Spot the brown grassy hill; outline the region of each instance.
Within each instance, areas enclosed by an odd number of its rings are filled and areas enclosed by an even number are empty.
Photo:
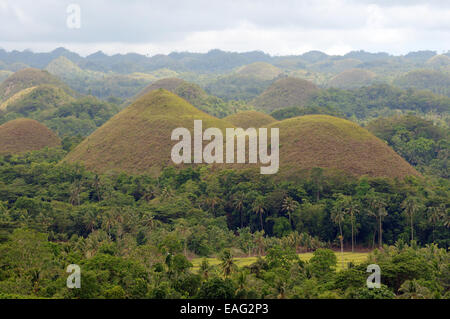
[[[158,174],[163,166],[172,165],[171,156],[172,146],[177,143],[171,140],[171,134],[174,128],[185,127],[192,132],[194,120],[203,120],[203,127],[217,127],[224,131],[230,124],[207,114],[197,109],[185,100],[164,89],[158,89],[144,95],[111,119],[87,138],[71,152],[67,155],[65,162],[83,162],[88,169],[98,172],[105,172],[111,170],[124,171],[130,173],[139,173]]]
[[[181,79],[177,78],[166,78],[154,82],[145,87],[142,91],[137,94],[136,98],[138,98],[152,91],[159,89],[164,89],[171,92],[174,92],[176,88],[185,83],[185,81]]]
[[[124,171],[130,173],[144,173],[155,175],[159,173],[163,167],[173,165],[170,156],[172,147],[176,142],[170,140],[172,130],[178,127],[185,127],[192,131],[194,119],[203,119],[203,129],[216,126],[224,132],[230,125],[227,121],[220,120],[198,110],[183,99],[163,89],[151,92],[140,98],[130,106],[114,117],[85,140],[64,158],[66,162],[81,162],[90,170],[102,173],[110,171]],[[305,173],[316,167],[324,168],[328,172],[344,172],[351,175],[361,175],[395,177],[418,174],[413,168],[382,141],[353,122],[327,115],[309,115],[272,123],[269,127],[277,127],[280,131],[280,172],[278,176],[282,178],[293,177]],[[235,165],[234,168],[259,168],[259,165]]]
[[[328,86],[338,88],[354,88],[369,85],[375,80],[376,74],[370,71],[361,69],[353,68],[355,69],[346,70],[340,73],[328,81]]]
[[[251,104],[260,109],[267,111],[272,111],[280,108],[296,106],[303,106],[307,101],[311,95],[318,91],[316,85],[308,81],[302,79],[290,77],[286,77],[276,81],[259,96],[252,101]]]
[[[215,96],[207,94],[199,85],[175,78],[159,80],[149,85],[145,88],[136,96],[135,100],[140,97],[152,91],[162,88],[167,90],[183,98],[198,109],[214,116],[221,118],[230,113],[230,108],[223,100]]]
[[[425,66],[426,65],[430,67],[438,69],[448,67],[450,66],[450,57],[445,55],[435,55],[425,62]]]
[[[43,125],[36,121],[31,119],[15,119],[0,126],[0,155],[9,154],[14,154],[41,149],[45,147],[55,147],[60,145],[60,140],[56,134]]]
[[[278,121],[269,115],[261,112],[251,110],[249,111],[245,111],[236,113],[228,116],[222,119],[230,123],[236,127],[240,127],[241,128],[246,129],[250,127],[256,128],[265,127],[269,124]]]
[[[237,69],[236,73],[240,76],[250,77],[262,80],[271,80],[275,78],[283,72],[282,70],[268,63],[264,62],[256,62],[251,64],[243,66]]]
[[[446,95],[450,97],[450,74],[449,74],[435,70],[422,70],[414,70],[402,75],[398,76],[394,81],[394,85],[404,88],[426,89],[430,90],[434,93],[439,94]]]
[[[359,176],[364,175],[390,177],[403,177],[407,175],[419,175],[416,170],[391,149],[387,144],[356,124],[347,120],[326,115],[308,115],[284,120],[272,124],[268,127],[278,127],[280,134],[280,175],[285,176],[294,176],[302,171],[306,171],[316,167],[345,172],[349,174]]]
[[[8,98],[21,91],[28,88],[44,84],[48,84],[63,88],[67,92],[73,93],[65,84],[56,77],[47,71],[37,69],[33,68],[28,68],[16,72],[10,76],[0,84],[0,101],[6,101]]]
[[[46,70],[52,74],[62,78],[66,77],[75,76],[81,76],[85,73],[84,72],[80,67],[67,58],[63,56],[61,56],[53,60],[46,66],[45,70]]]
[[[76,99],[67,93],[64,89],[53,85],[44,84],[38,86],[30,87],[22,90],[16,93],[7,99],[2,103],[0,103],[0,110],[11,112],[16,112],[22,114],[28,114],[28,113],[40,110],[51,110],[65,103],[74,101]]]

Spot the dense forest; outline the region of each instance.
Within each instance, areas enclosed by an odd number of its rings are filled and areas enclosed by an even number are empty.
[[[448,297],[450,285],[449,279],[448,230],[450,223],[448,211],[449,187],[448,180],[410,178],[402,181],[379,178],[351,178],[340,176],[333,179],[323,177],[320,170],[314,171],[309,178],[292,182],[278,182],[250,171],[238,172],[232,170],[215,172],[207,168],[177,170],[168,168],[158,177],[125,175],[95,175],[76,165],[57,164],[66,151],[60,149],[49,149],[18,156],[5,156],[0,159],[1,235],[0,291],[3,297],[166,298],[194,297],[199,298],[373,298]],[[337,256],[331,249],[341,248],[353,251],[365,247],[378,248],[370,254],[368,261],[359,265],[349,264],[337,272]],[[62,284],[65,280],[64,265],[72,263],[82,265],[84,285],[81,290],[67,291]],[[381,290],[364,289],[365,266],[374,261],[386,271]],[[205,259],[195,271],[189,259],[193,256],[218,256],[221,265],[212,266]],[[233,256],[266,256],[245,267],[238,268],[233,261]],[[295,252],[315,251],[313,257],[307,262],[300,260]]]

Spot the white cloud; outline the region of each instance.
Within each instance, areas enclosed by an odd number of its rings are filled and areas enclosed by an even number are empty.
[[[57,46],[63,46],[86,55],[100,49],[107,53],[124,53],[133,51],[146,54],[167,53],[173,51],[185,51],[204,52],[216,48],[233,51],[261,50],[273,54],[296,54],[315,49],[332,54],[341,54],[353,49],[363,49],[369,51],[385,51],[396,54],[421,49],[447,51],[450,34],[450,1],[399,0],[395,1],[325,0],[319,1],[239,0],[221,1],[201,0],[181,2],[176,0],[154,1],[133,0],[129,1],[80,0],[82,25],[81,30],[70,30],[65,27],[67,2],[44,0],[37,5],[34,0],[0,1],[0,46],[9,49],[31,48],[37,51],[50,50]]]

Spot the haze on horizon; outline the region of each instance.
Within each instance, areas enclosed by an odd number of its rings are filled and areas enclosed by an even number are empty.
[[[0,47],[8,51],[29,49],[35,52],[46,52],[61,46],[85,56],[100,50],[108,54],[135,52],[148,55],[165,54],[175,51],[206,52],[212,49],[239,52],[259,50],[274,55],[300,54],[312,50],[319,50],[329,54],[343,54],[355,50],[363,50],[371,52],[386,52],[397,55],[420,50],[434,50],[440,53],[449,51],[450,27],[450,1],[440,0],[381,0],[328,0],[318,1],[306,0],[296,1],[292,0],[282,1],[265,0],[217,1],[197,0],[186,2],[170,0],[148,2],[143,0],[119,1],[98,0],[94,1],[80,0],[65,1],[43,0],[38,2],[29,0],[0,0]],[[81,29],[69,29],[66,24],[68,14],[66,10],[70,3],[77,3],[81,9]]]

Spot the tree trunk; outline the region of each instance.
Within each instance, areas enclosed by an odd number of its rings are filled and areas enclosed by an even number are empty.
[[[243,222],[242,209],[240,211],[240,227],[243,228]]]
[[[379,221],[379,247],[381,250],[382,246],[382,219],[380,216]]]
[[[411,213],[411,241],[415,240],[414,239],[414,235],[413,237],[414,232],[413,225],[413,216]]]
[[[352,234],[351,242],[352,248],[352,254],[354,251],[354,227],[353,212],[351,214],[351,218]]]
[[[263,230],[263,223],[262,219],[262,215],[260,212],[259,216],[260,214],[260,218],[261,230]]]

